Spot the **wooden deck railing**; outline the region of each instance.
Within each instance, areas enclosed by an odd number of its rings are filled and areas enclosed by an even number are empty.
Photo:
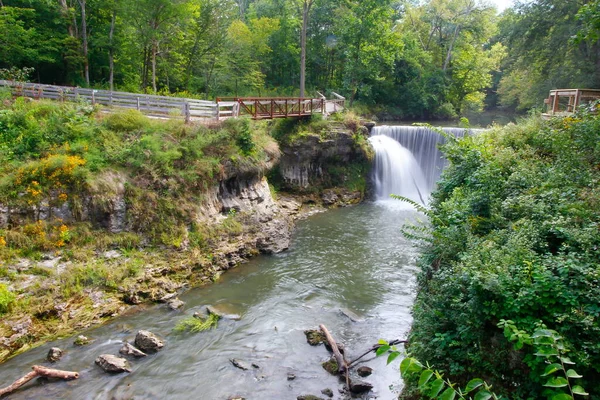
[[[134,109],[152,116],[167,117],[172,118],[177,117],[184,118],[187,123],[192,119],[202,118],[217,119],[235,117],[242,115],[248,115],[255,119],[266,119],[307,116],[318,113],[327,115],[344,109],[346,99],[334,92],[335,100],[326,100],[324,96],[317,98],[219,98],[216,102],[192,99],[92,89],[0,80],[0,85],[9,88],[14,96],[25,96],[37,99],[49,99],[59,101],[87,101],[94,105],[98,104],[110,107]]]

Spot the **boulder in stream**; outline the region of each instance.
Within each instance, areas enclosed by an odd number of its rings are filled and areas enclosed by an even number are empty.
[[[79,335],[74,342],[75,345],[79,346],[83,346],[91,343],[93,341],[87,337],[83,335]]]
[[[323,390],[320,392],[328,397],[332,398],[334,395],[333,391],[329,388]]]
[[[373,370],[373,369],[367,366],[362,366],[357,369],[357,372],[360,377],[366,377],[372,374]]]
[[[183,301],[178,298],[174,298],[168,301],[167,300],[167,305],[170,309],[175,310],[177,310],[183,307],[185,304]]]
[[[126,341],[118,352],[124,355],[127,355],[135,357],[144,357],[148,355],[134,346],[127,342]]]
[[[131,372],[131,367],[129,363],[126,359],[112,355],[108,354],[103,354],[98,357],[94,362],[98,365],[106,372],[112,373]]]
[[[53,347],[48,351],[47,358],[48,361],[53,363],[58,361],[63,356],[63,352],[60,348],[56,347]]]
[[[373,389],[373,385],[369,383],[364,381],[357,380],[355,381],[351,381],[350,384],[350,390],[351,392],[356,394],[363,393],[367,392]]]
[[[363,322],[364,320],[365,319],[361,317],[352,311],[348,309],[344,308],[340,308],[340,313],[345,316],[353,322]]]
[[[147,352],[154,353],[160,350],[164,345],[163,341],[151,332],[144,330],[142,330],[137,333],[134,344],[139,349],[144,352],[149,353]]]

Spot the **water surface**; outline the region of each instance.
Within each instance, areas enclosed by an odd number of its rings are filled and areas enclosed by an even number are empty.
[[[189,291],[180,298],[187,303],[183,311],[170,311],[163,305],[157,305],[131,316],[121,317],[108,324],[85,333],[96,341],[83,348],[74,347],[72,338],[54,342],[21,355],[0,366],[0,387],[7,385],[30,370],[31,365],[42,363],[50,346],[60,346],[67,354],[53,367],[81,372],[80,380],[43,384],[37,381],[7,398],[16,399],[227,399],[231,396],[242,396],[248,399],[293,399],[302,394],[321,395],[321,390],[331,387],[337,399],[342,398],[338,391],[343,385],[319,366],[330,357],[323,346],[310,347],[302,331],[325,324],[337,340],[345,344],[350,360],[381,339],[405,338],[411,323],[410,308],[413,301],[416,251],[400,234],[401,225],[420,216],[390,202],[379,202],[326,212],[299,223],[290,250],[276,256],[262,256],[223,275],[218,283]],[[132,360],[133,373],[107,375],[93,363],[99,354],[117,354],[123,340],[133,341],[136,331],[145,328],[165,338],[165,349],[142,360]],[[221,321],[217,329],[197,334],[173,333],[174,324],[208,304],[219,305],[242,315],[241,321]],[[396,399],[402,384],[398,372],[398,360],[388,367],[382,357],[365,362],[376,371],[365,379],[375,385],[375,391],[362,398]],[[230,362],[231,357],[260,366],[248,371],[237,370]],[[360,321],[354,322],[342,313],[341,308],[359,316]],[[287,380],[288,372],[297,375],[295,380]]]

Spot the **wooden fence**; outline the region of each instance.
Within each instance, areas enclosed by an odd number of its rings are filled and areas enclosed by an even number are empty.
[[[111,107],[135,109],[151,116],[174,118],[181,117],[187,122],[193,119],[205,118],[218,120],[222,118],[238,117],[242,115],[250,115],[253,119],[293,117],[305,116],[320,113],[326,115],[343,110],[345,103],[345,98],[334,92],[335,100],[326,100],[324,96],[317,98],[236,98],[219,99],[215,102],[202,100],[102,90],[0,80],[0,85],[9,88],[14,96],[24,96],[39,99],[49,99],[59,101],[87,101],[94,105],[98,104]]]
[[[187,122],[193,118],[203,118],[218,119],[222,116],[232,116],[232,107],[225,104],[218,105],[216,102],[184,98],[150,95],[82,88],[18,82],[0,80],[0,86],[8,87],[15,96],[25,96],[37,99],[48,99],[60,101],[87,101],[94,105],[98,104],[111,107],[135,109],[151,116],[168,117],[183,117]]]

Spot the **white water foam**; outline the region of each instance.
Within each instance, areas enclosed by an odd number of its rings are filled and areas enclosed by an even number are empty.
[[[381,201],[389,200],[391,194],[393,194],[406,197],[420,204],[426,205],[431,191],[417,160],[412,153],[398,142],[390,137],[383,135],[377,135],[369,138],[369,140],[376,152],[374,172],[375,190],[376,200]],[[412,207],[405,203],[398,202],[398,205],[403,204],[408,208]]]

